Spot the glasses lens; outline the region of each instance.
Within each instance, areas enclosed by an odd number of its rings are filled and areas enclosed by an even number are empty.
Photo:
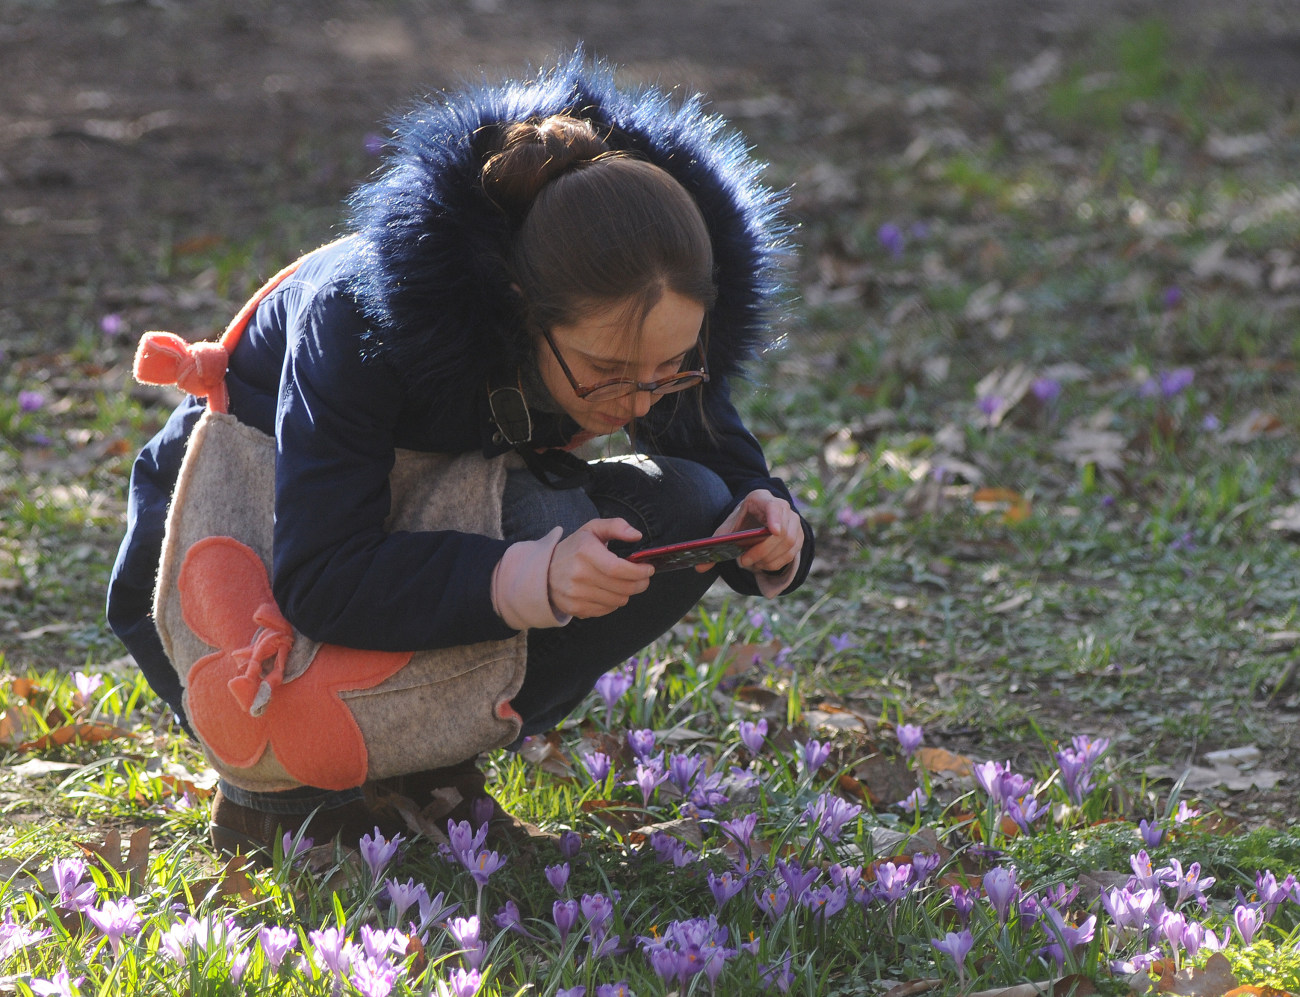
[[[654,394],[667,394],[688,389],[703,383],[705,377],[699,372],[685,372],[663,382],[655,389]]]

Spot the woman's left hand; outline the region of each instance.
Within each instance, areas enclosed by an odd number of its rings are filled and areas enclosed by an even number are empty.
[[[748,494],[715,532],[715,536],[746,529],[766,526],[772,535],[744,552],[736,561],[741,567],[756,573],[780,574],[797,559],[803,543],[804,533],[800,517],[786,500],[766,490],[757,490]],[[696,571],[708,571],[713,565],[699,565]]]

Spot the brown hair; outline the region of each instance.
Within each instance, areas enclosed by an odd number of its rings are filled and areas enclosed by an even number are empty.
[[[699,209],[691,195],[666,171],[630,153],[611,149],[590,121],[566,114],[512,124],[502,131],[499,148],[487,159],[480,175],[484,191],[512,220],[516,231],[508,260],[511,277],[521,292],[524,324],[531,333],[582,318],[586,312],[629,299],[628,326],[638,327],[665,291],[672,291],[711,308],[716,298],[711,240]]]

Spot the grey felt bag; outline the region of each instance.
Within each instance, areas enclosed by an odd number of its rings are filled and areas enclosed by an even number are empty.
[[[309,783],[335,789],[362,779],[380,778],[449,765],[515,740],[521,723],[509,703],[524,681],[526,633],[504,640],[415,653],[369,688],[342,689],[321,710],[300,705],[290,712],[280,705],[296,696],[304,703],[316,702],[292,687],[323,667],[346,670],[359,653],[313,643],[300,634],[276,633],[262,618],[247,648],[216,648],[209,619],[240,598],[253,598],[229,571],[198,581],[188,557],[196,559],[215,544],[248,550],[253,573],[270,573],[274,496],[275,441],[227,414],[208,410],[191,436],[169,513],[155,599],[156,628],[185,689],[187,711],[214,767],[231,783],[252,791],[277,791]],[[471,454],[453,456],[399,451],[390,479],[392,506],[386,529],[415,531],[449,529],[501,537],[501,498],[508,461]],[[221,698],[247,680],[231,671],[233,658],[251,666],[251,688],[235,705]],[[359,731],[359,743],[337,771],[319,760]],[[248,732],[265,728],[271,739],[264,746]],[[274,682],[259,678],[277,668]],[[273,618],[279,611],[263,606]]]

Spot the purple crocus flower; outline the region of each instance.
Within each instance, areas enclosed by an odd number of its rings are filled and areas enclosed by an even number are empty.
[[[804,891],[810,887],[817,877],[819,871],[816,867],[805,870],[796,859],[784,860],[778,859],[776,865],[776,871],[787,887],[792,897],[797,898],[801,896]]]
[[[977,408],[985,417],[992,417],[1004,405],[1004,399],[999,394],[981,396],[977,398],[976,403]]]
[[[522,917],[516,902],[508,899],[503,906],[494,916],[494,921],[500,929],[507,930],[525,937],[533,937],[522,924]]]
[[[481,887],[485,885],[493,874],[506,864],[506,859],[495,850],[484,850],[475,855],[472,862],[465,865],[475,882]]]
[[[1255,905],[1242,904],[1235,908],[1233,914],[1235,925],[1244,945],[1248,947],[1252,944],[1254,936],[1264,922],[1264,911]]]
[[[1182,392],[1192,384],[1194,379],[1194,372],[1192,368],[1184,367],[1161,373],[1159,379],[1161,392],[1167,399]]]
[[[1059,380],[1048,377],[1039,377],[1034,379],[1030,386],[1030,391],[1040,404],[1049,405],[1057,399],[1062,392],[1062,386]]]
[[[28,390],[19,392],[18,398],[19,410],[24,413],[31,413],[39,410],[45,405],[46,399],[44,394],[38,391]]]
[[[584,752],[579,755],[580,759],[591,780],[598,785],[603,784],[608,777],[611,767],[611,758],[603,752]]]
[[[480,972],[474,968],[467,969],[458,967],[450,971],[446,980],[451,997],[474,997],[478,992],[482,984],[482,978]]]
[[[1163,885],[1176,887],[1177,895],[1174,906],[1180,906],[1190,898],[1195,899],[1202,910],[1208,909],[1208,901],[1204,893],[1217,882],[1214,877],[1200,878],[1201,865],[1194,861],[1184,872],[1179,859],[1172,858],[1168,867],[1157,871]]]
[[[371,872],[375,882],[379,881],[384,868],[395,858],[401,845],[405,839],[403,835],[397,834],[390,840],[385,838],[379,828],[375,826],[373,834],[362,836],[359,843],[360,854]]]
[[[549,883],[558,894],[563,894],[570,875],[570,866],[568,862],[550,865],[545,868],[545,875]]]
[[[632,686],[634,681],[632,668],[625,665],[606,672],[595,681],[595,689],[602,699],[607,712],[612,713],[613,707]]]
[[[1130,865],[1133,872],[1133,885],[1146,889],[1158,889],[1162,884],[1162,873],[1153,870],[1151,860],[1146,850],[1143,849],[1130,857]]]
[[[445,891],[441,891],[430,897],[425,889],[421,886],[417,899],[420,915],[420,921],[417,932],[422,932],[430,926],[443,920],[460,908],[459,903],[447,903]]]
[[[388,879],[384,891],[390,902],[390,913],[394,922],[400,922],[408,909],[417,903],[422,892],[427,892],[423,884],[418,884],[412,879],[408,879],[405,884],[395,879]]]
[[[794,979],[791,963],[791,954],[788,950],[776,963],[769,965],[761,964],[759,967],[760,977],[765,989],[770,990],[775,987],[782,993],[788,993]]]
[[[910,758],[921,745],[924,738],[924,730],[920,725],[903,724],[896,727],[895,733],[904,757]]]
[[[883,249],[895,259],[902,257],[906,243],[906,239],[901,229],[895,223],[885,222],[877,229],[877,239]]]
[[[959,932],[949,932],[941,939],[937,938],[931,939],[931,945],[937,950],[950,957],[955,964],[961,984],[964,985],[965,971],[965,960],[973,945],[973,936],[971,931],[966,928]]]
[[[1096,922],[1096,916],[1092,914],[1077,926],[1070,925],[1059,910],[1053,906],[1046,909],[1046,919],[1050,933],[1055,936],[1065,950],[1072,951],[1092,940]]]
[[[856,648],[857,644],[852,634],[845,633],[838,635],[832,635],[828,637],[828,642],[832,650],[838,654]]]
[[[674,754],[669,758],[667,779],[684,794],[688,794],[703,765],[703,759],[692,755]]]
[[[772,921],[778,920],[790,902],[790,893],[787,887],[782,883],[758,891],[755,898],[758,906]]]
[[[978,894],[976,890],[957,885],[949,886],[949,895],[959,920],[963,926],[968,924],[970,915],[973,910]]]
[[[1181,289],[1176,286],[1171,286],[1166,288],[1162,295],[1162,303],[1165,310],[1172,310],[1178,307],[1184,298]]]
[[[476,914],[466,918],[453,918],[448,921],[446,926],[462,955],[468,968],[479,970],[486,955],[486,948],[483,944],[480,935],[480,920]]]
[[[613,917],[613,903],[611,899],[603,894],[583,894],[580,903],[580,908],[589,925],[594,929],[608,927]]]
[[[651,797],[659,786],[668,778],[668,773],[652,759],[649,763],[637,763],[635,771],[635,778],[631,784],[639,786],[643,799],[643,804],[647,806]]]
[[[120,954],[123,937],[135,936],[143,928],[143,920],[138,913],[134,902],[127,896],[118,901],[107,900],[98,908],[91,906],[82,909],[83,915],[94,924],[107,939],[115,957]]]
[[[796,742],[796,747],[799,751],[800,757],[805,771],[815,774],[828,761],[831,751],[830,743],[824,744],[814,739],[804,743]]]
[[[586,986],[580,984],[569,988],[564,988],[556,990],[556,997],[585,997],[586,991]]]
[[[799,898],[800,904],[813,912],[814,920],[827,921],[845,908],[849,898],[849,890],[844,886],[836,886],[827,884],[815,889],[806,890]]]
[[[1163,840],[1165,833],[1163,827],[1155,820],[1149,821],[1143,819],[1139,821],[1139,834],[1147,848],[1157,848]]]
[[[107,337],[112,338],[122,334],[126,329],[126,323],[122,316],[116,313],[108,313],[101,317],[99,325],[102,334]]]
[[[1279,884],[1273,871],[1260,871],[1256,877],[1256,892],[1263,910],[1266,921],[1271,921],[1279,906],[1289,898],[1294,898],[1297,894],[1298,886],[1295,874],[1290,874]],[[1194,864],[1192,868],[1199,874],[1199,864]],[[1201,889],[1208,888],[1208,883],[1202,882]],[[1212,878],[1209,883],[1213,883]]]
[[[816,822],[818,831],[827,841],[839,842],[844,826],[857,817],[862,811],[861,805],[851,804],[832,793],[824,793],[819,795],[814,803],[809,805],[802,814],[802,819],[807,822]]]
[[[552,910],[553,919],[560,934],[561,944],[563,944],[577,922],[580,914],[580,905],[578,900],[558,900],[553,903]]]
[[[312,960],[318,967],[331,973],[339,980],[345,978],[357,950],[355,946],[339,928],[332,926],[308,933],[308,940],[312,946]]]
[[[739,721],[739,735],[742,742],[751,755],[757,756],[762,749],[768,730],[768,725],[766,719],[760,718],[757,722]]]
[[[995,867],[983,876],[982,884],[985,892],[1001,924],[1006,924],[1009,918],[1012,904],[1020,893],[1014,871],[1001,867]]]
[[[719,876],[710,870],[707,877],[709,887],[718,908],[724,907],[725,903],[744,889],[745,879],[736,875],[730,870],[726,870]]]
[[[59,895],[59,905],[67,910],[80,911],[92,905],[96,899],[97,891],[94,883],[81,883],[87,871],[86,863],[80,859],[53,859],[51,869]]]
[[[653,754],[656,742],[656,733],[650,729],[640,729],[638,730],[628,730],[627,737],[629,747],[637,759],[643,761]]]
[[[104,677],[98,674],[89,674],[82,671],[74,671],[73,676],[74,683],[78,695],[83,703],[89,704],[93,695],[103,685]]]
[[[79,977],[75,980],[71,979],[66,966],[48,980],[33,978],[29,985],[34,993],[43,997],[76,997],[80,984],[84,981],[84,977]]]
[[[740,817],[720,822],[719,827],[722,831],[736,842],[742,850],[746,851],[750,849],[752,837],[757,825],[758,815],[753,812]]]
[[[596,997],[635,997],[635,993],[631,990],[627,981],[617,981],[619,982],[602,984],[598,985],[596,989]]]
[[[929,800],[929,796],[925,793],[924,789],[919,786],[901,800],[894,804],[909,813],[915,813],[926,805]]]
[[[279,926],[272,925],[262,927],[258,933],[258,943],[273,974],[278,972],[280,966],[286,956],[297,948],[298,940],[297,934]]]
[[[1041,804],[1031,795],[1018,799],[1007,799],[1004,803],[1004,810],[1022,832],[1027,833],[1031,831],[1033,822],[1048,812],[1049,808],[1046,804]]]
[[[1135,935],[1147,925],[1149,915],[1161,906],[1159,889],[1132,889],[1126,888],[1112,888],[1101,893],[1100,898],[1102,905],[1115,925],[1125,933]]]
[[[573,860],[581,851],[582,839],[580,834],[571,830],[564,830],[560,835],[557,847],[563,858]]]
[[[348,974],[348,980],[363,997],[389,997],[396,983],[400,969],[387,961],[367,956],[360,956],[354,959]]]
[[[876,870],[877,895],[892,906],[909,893],[915,884],[912,878],[912,867],[909,863],[897,864],[890,862],[882,862]]]

